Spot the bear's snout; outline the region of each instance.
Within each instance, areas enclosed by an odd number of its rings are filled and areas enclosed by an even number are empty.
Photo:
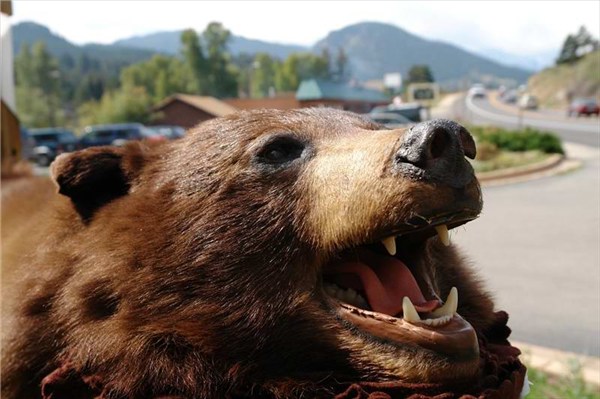
[[[401,174],[409,176],[443,183],[455,188],[463,188],[474,179],[473,169],[464,157],[474,158],[476,154],[475,142],[467,129],[454,121],[440,119],[424,122],[411,127],[403,136],[398,149],[394,157],[394,166]]]

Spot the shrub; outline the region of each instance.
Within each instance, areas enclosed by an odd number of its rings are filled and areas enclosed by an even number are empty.
[[[502,128],[489,126],[472,126],[469,129],[479,143],[477,147],[481,148],[484,143],[489,143],[494,145],[500,149],[517,152],[525,151],[538,150],[547,153],[555,153],[564,154],[561,141],[555,134],[548,132],[540,131],[536,129],[528,127],[520,130],[507,130]]]
[[[497,156],[499,152],[498,147],[494,144],[490,142],[479,142],[477,145],[477,152],[476,159],[480,161],[487,161]]]

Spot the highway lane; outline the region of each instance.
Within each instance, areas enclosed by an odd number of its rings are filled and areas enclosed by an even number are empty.
[[[546,114],[542,112],[526,111],[520,121],[518,114],[494,108],[487,99],[479,99],[465,98],[465,101],[456,105],[458,112],[465,116],[465,118],[476,124],[488,124],[492,123],[509,128],[517,128],[520,126],[529,126],[557,133],[563,140],[576,143],[584,144],[590,146],[600,147],[600,120],[594,116],[592,119],[572,119],[560,118]],[[464,106],[464,110],[459,109]]]
[[[460,246],[471,260],[495,296],[498,308],[507,310],[511,317],[510,325],[513,330],[513,339],[534,344],[595,356],[600,356],[600,154],[592,132],[582,130],[575,136],[566,130],[561,132],[562,137],[576,137],[596,145],[590,146],[567,144],[568,154],[584,161],[582,169],[571,173],[518,184],[483,188],[484,210],[480,218],[452,232],[452,241]],[[462,98],[444,110],[436,112],[434,116],[458,119],[471,123],[501,123],[502,112],[495,120],[468,110]]]

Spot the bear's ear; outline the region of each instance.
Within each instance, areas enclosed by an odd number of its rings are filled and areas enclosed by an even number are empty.
[[[95,147],[71,153],[62,154],[55,159],[50,168],[51,177],[57,185],[59,193],[70,198],[76,209],[84,221],[88,221],[96,210],[105,204],[128,193],[131,183],[138,175],[145,161],[142,144],[132,143],[122,147]]]

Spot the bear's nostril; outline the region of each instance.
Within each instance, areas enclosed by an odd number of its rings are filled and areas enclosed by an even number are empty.
[[[429,151],[430,159],[436,159],[442,157],[447,146],[449,141],[448,134],[446,130],[441,128],[435,128],[432,132],[433,137],[430,142]]]

